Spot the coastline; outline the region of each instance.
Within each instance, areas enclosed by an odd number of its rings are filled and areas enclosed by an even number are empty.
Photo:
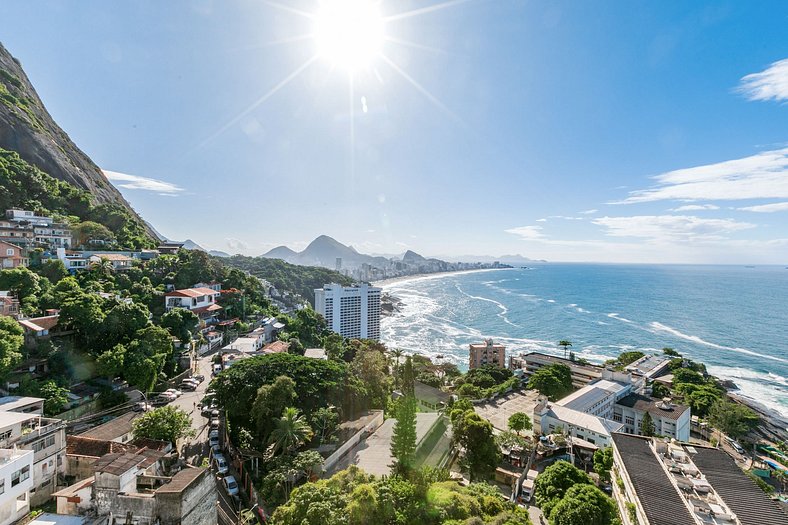
[[[516,269],[514,268],[486,268],[482,269],[476,269],[458,270],[443,272],[422,273],[405,276],[391,278],[370,282],[371,285],[384,288],[391,285],[414,281],[418,281],[448,277],[455,275],[486,272]]]

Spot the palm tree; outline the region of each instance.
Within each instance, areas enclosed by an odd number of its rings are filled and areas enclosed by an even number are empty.
[[[268,453],[271,457],[278,452],[290,453],[312,438],[313,431],[303,416],[297,408],[293,407],[286,407],[283,412],[282,417],[277,419],[274,430],[270,434],[268,442],[269,446]]]
[[[558,342],[558,345],[563,347],[564,349],[564,358],[566,358],[566,356],[567,348],[572,346],[572,342],[567,340],[562,340]]]

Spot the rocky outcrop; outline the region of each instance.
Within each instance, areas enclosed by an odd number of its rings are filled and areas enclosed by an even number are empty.
[[[107,179],[99,167],[73,143],[66,133],[55,123],[37,94],[18,61],[0,43],[0,148],[17,152],[23,159],[53,177],[90,192],[97,204],[117,204],[127,209],[135,217],[140,218],[120,193]],[[146,224],[149,234],[154,234]]]

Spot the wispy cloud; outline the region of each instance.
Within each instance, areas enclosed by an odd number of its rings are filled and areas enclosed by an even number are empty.
[[[692,204],[694,205],[685,205],[675,208],[674,208],[669,211],[680,212],[693,211],[714,210],[718,210],[719,206],[712,204],[706,204],[698,205]]]
[[[174,184],[160,180],[123,173],[107,170],[102,170],[106,177],[117,186],[124,189],[150,191],[167,196],[173,196],[184,191],[184,189]]]
[[[741,79],[740,83],[736,91],[744,95],[748,100],[755,101],[784,101],[788,100],[788,59],[784,59],[773,63],[768,68],[763,71],[747,75]]]
[[[748,157],[723,162],[667,172],[654,177],[658,184],[655,188],[630,192],[630,196],[617,204],[626,204],[667,200],[693,201],[704,200],[734,200],[776,198],[788,198],[788,148],[762,152]]]
[[[525,226],[517,227],[505,230],[505,232],[519,236],[524,239],[531,240],[541,239],[545,236],[541,233],[542,227],[533,225],[531,226]]]
[[[595,219],[591,222],[606,229],[606,235],[614,237],[627,237],[642,238],[657,242],[678,241],[694,242],[705,241],[715,241],[725,239],[729,234],[748,229],[755,228],[755,224],[740,222],[733,219],[708,219],[684,215],[645,215],[644,216],[604,217]]]
[[[579,214],[584,215],[588,215],[597,213],[600,210],[596,209],[590,209],[588,210],[580,211]]]
[[[788,202],[780,202],[776,203],[737,208],[737,209],[741,211],[745,211],[765,213],[769,213],[783,211],[788,211]]]
[[[536,222],[547,222],[548,219],[546,218],[539,218],[541,219],[537,219]]]

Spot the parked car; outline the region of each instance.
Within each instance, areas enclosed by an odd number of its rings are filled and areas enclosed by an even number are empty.
[[[215,454],[213,459],[215,468],[217,473],[221,475],[226,475],[229,471],[229,467],[227,462],[222,454]]]
[[[201,381],[199,381],[196,379],[192,377],[193,378],[186,378],[182,380],[182,382],[187,383],[191,383],[195,385],[195,386],[200,384]]]
[[[239,493],[239,488],[237,482],[233,476],[227,476],[223,478],[223,483],[227,492],[231,496],[237,496]]]
[[[158,396],[152,400],[150,404],[154,407],[160,407],[165,405],[169,403],[171,400],[169,397],[165,396]]]
[[[211,419],[217,419],[219,418],[220,414],[219,410],[214,408],[211,412]]]
[[[213,376],[217,375],[222,372],[223,368],[224,367],[220,364],[216,363],[212,365],[212,374]]]
[[[212,448],[215,446],[219,447],[219,434],[218,430],[211,430],[209,433],[209,444]]]
[[[167,393],[172,395],[176,398],[180,397],[183,393],[182,391],[172,388],[168,389],[163,393],[167,394]]]
[[[195,391],[197,387],[194,383],[185,381],[179,384],[179,388],[184,391]]]
[[[212,418],[210,421],[210,429],[213,430],[218,430],[220,425],[220,420],[217,418]]]
[[[141,401],[136,403],[135,403],[131,409],[135,412],[142,412],[147,411],[151,409],[153,405],[150,403],[146,403]]]
[[[200,374],[192,376],[193,377],[191,378],[201,383],[205,380],[205,376]]]

